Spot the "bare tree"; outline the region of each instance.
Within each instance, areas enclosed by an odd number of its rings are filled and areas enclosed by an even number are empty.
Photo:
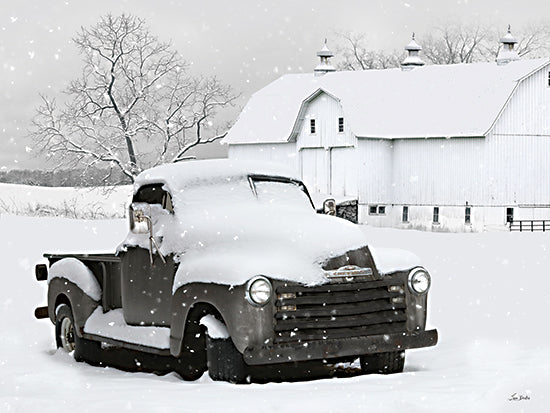
[[[491,30],[486,26],[478,24],[466,24],[458,22],[434,27],[428,34],[417,36],[417,41],[422,47],[421,57],[429,64],[445,64],[468,63],[480,61],[494,61],[501,45],[500,39],[507,32],[500,30]],[[399,66],[405,56],[396,52],[376,51],[370,49],[365,34],[357,33],[352,34],[338,33],[341,45],[337,50],[340,61],[337,66],[342,70],[361,70],[386,68]],[[516,47],[519,55],[531,57],[548,56],[550,52],[550,26],[547,22],[543,21],[539,23],[531,23],[522,28],[512,30],[515,38],[519,41]]]
[[[488,37],[487,30],[479,25],[464,25],[459,23],[451,25],[439,26],[434,29],[432,33],[422,37],[422,52],[424,57],[430,62],[434,64],[445,64],[468,63],[481,60],[486,60],[483,51]]]
[[[532,58],[541,57],[546,57],[550,55],[550,24],[546,21],[532,22],[520,28],[511,28],[513,35],[518,42],[515,47],[515,49],[520,57],[528,57]],[[484,53],[487,60],[494,60],[498,54],[501,47],[500,39],[507,33],[503,30],[492,30],[489,35],[489,40],[485,46]]]
[[[144,20],[130,15],[113,16],[107,14],[93,27],[83,28],[74,40],[83,58],[84,66],[80,77],[70,83],[63,96],[63,105],[58,105],[55,99],[43,96],[43,102],[33,119],[31,134],[40,150],[64,166],[83,164],[89,166],[106,163],[112,168],[118,168],[132,181],[141,170],[162,163],[177,161],[191,148],[222,138],[226,134],[204,134],[217,110],[232,103],[236,97],[230,88],[213,77],[192,77],[187,70],[187,65],[169,43],[161,42],[149,32]]]
[[[338,33],[337,35],[343,44],[337,47],[337,54],[340,59],[337,65],[338,69],[343,70],[356,70],[383,69],[397,67],[404,58],[404,53],[391,52],[387,52],[380,50],[375,51],[368,48],[368,43],[365,35],[358,33]]]

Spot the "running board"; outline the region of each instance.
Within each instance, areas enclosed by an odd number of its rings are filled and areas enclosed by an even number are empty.
[[[82,334],[83,338],[103,343],[102,347],[106,348],[113,347],[118,347],[150,353],[162,355],[170,355],[170,327],[148,326],[135,326],[126,324],[123,315],[123,309],[116,309],[108,311],[104,313],[102,307],[99,305],[87,320],[83,329]]]

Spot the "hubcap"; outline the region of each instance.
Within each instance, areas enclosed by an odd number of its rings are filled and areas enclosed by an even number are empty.
[[[65,317],[62,321],[61,326],[61,342],[64,349],[68,352],[72,352],[75,348],[74,329],[72,321],[69,317]]]

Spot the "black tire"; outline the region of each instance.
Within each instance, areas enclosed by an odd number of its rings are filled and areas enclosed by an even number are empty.
[[[405,359],[405,351],[398,351],[396,352],[387,352],[361,356],[360,359],[361,369],[363,373],[370,374],[374,373],[379,374],[390,374],[403,372]]]
[[[56,321],[55,326],[56,342],[57,348],[62,348],[67,352],[73,352],[73,355],[76,361],[87,361],[87,355],[90,354],[97,356],[101,351],[100,343],[91,340],[87,340],[78,336],[71,307],[67,304],[60,304],[56,309]],[[67,335],[67,326],[69,326],[70,333]]]
[[[225,381],[238,384],[244,384],[249,382],[249,377],[247,365],[244,361],[243,356],[236,348],[231,338],[223,339],[216,339],[210,338],[207,334],[206,339],[207,347],[207,363],[209,376],[216,381]]]
[[[76,339],[77,339],[76,328],[72,311],[69,305],[65,304],[61,304],[56,309],[56,320],[55,327],[57,348],[62,348],[69,353],[75,350],[77,346]]]

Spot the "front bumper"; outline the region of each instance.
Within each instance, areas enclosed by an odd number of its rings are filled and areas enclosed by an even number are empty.
[[[384,334],[369,336],[354,337],[341,339],[330,339],[288,344],[279,344],[245,349],[243,354],[245,362],[250,365],[261,365],[290,362],[327,359],[362,355],[385,352],[398,351],[409,349],[427,347],[436,345],[438,340],[438,334],[436,329],[432,330]]]

